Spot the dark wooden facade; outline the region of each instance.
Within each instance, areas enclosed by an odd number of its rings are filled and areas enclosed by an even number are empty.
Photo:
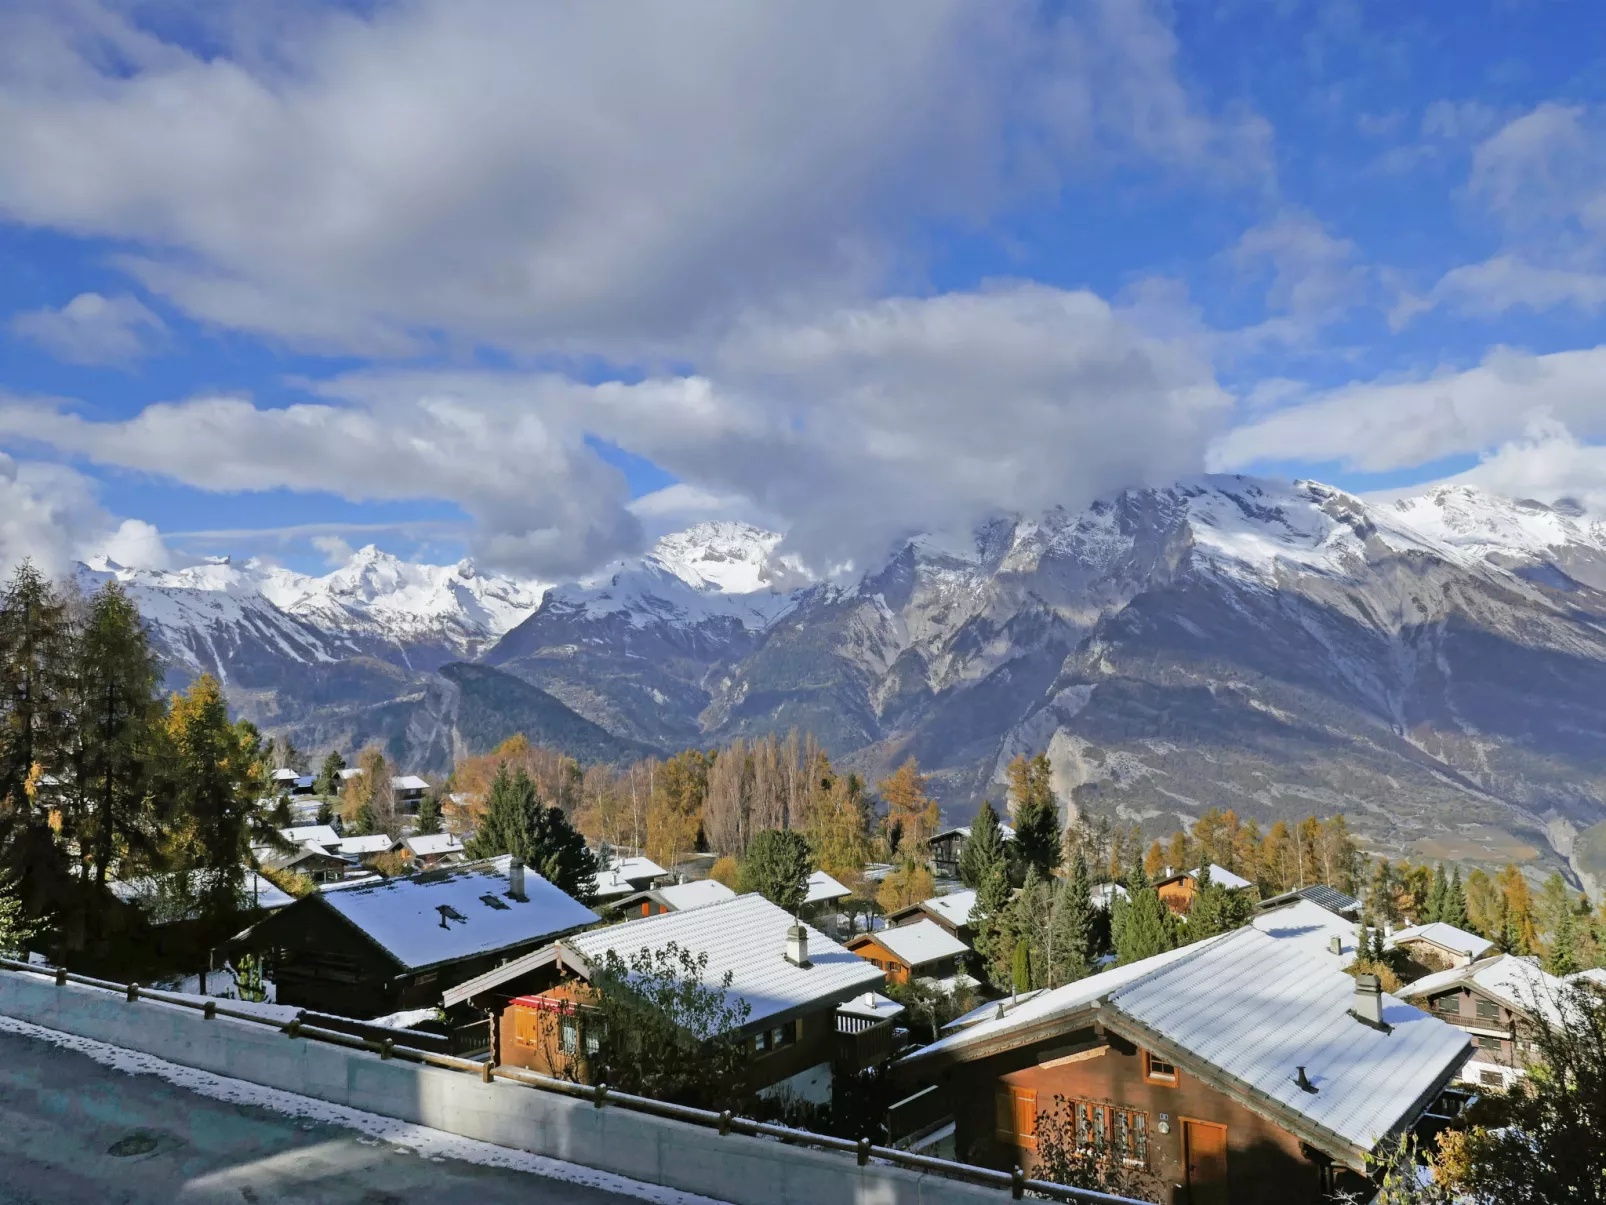
[[[887,916],[888,927],[895,928],[917,923],[923,920],[929,920],[938,925],[951,935],[968,946],[974,946],[974,931],[968,924],[956,925],[946,915],[934,909],[927,908],[924,903],[918,903],[904,908]]]
[[[915,977],[942,978],[955,974],[959,967],[959,955],[948,956],[916,965],[909,964],[884,945],[872,934],[862,934],[848,941],[847,947],[851,952],[885,972],[889,982],[905,984]]]
[[[1537,1055],[1531,1043],[1531,1022],[1527,1014],[1482,991],[1475,982],[1463,982],[1413,1002],[1438,1018],[1467,1032],[1473,1041],[1474,1051],[1463,1072],[1464,1079],[1491,1088],[1507,1087],[1512,1073],[1524,1072]]]
[[[1190,1073],[1186,1067],[1161,1061],[1139,1046],[1089,1019],[1028,1044],[963,1062],[927,1065],[906,1085],[911,1092],[934,1079],[953,1115],[958,1158],[995,1169],[1034,1168],[1038,1135],[1046,1126],[1064,1124],[1079,1143],[1099,1141],[1150,1171],[1169,1205],[1316,1205],[1340,1189],[1362,1192],[1365,1181],[1301,1139],[1296,1133]]]

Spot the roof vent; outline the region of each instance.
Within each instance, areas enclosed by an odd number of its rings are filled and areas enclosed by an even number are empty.
[[[1392,1027],[1383,1021],[1380,980],[1375,974],[1362,974],[1355,977],[1354,1006],[1348,1014],[1367,1025],[1384,1033],[1391,1032]]]
[[[785,959],[790,963],[801,968],[807,968],[812,965],[809,959],[807,929],[799,922],[795,922],[787,931]]]
[[[521,858],[513,857],[509,860],[508,873],[508,894],[517,898],[523,898],[525,894],[525,867]]]
[[[1308,1077],[1305,1065],[1298,1065],[1296,1070],[1295,1084],[1306,1093],[1316,1094],[1319,1090]]]

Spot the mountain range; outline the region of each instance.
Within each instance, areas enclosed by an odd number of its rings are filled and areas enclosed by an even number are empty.
[[[1067,809],[1108,808],[1164,832],[1216,805],[1262,821],[1344,811],[1369,848],[1397,855],[1565,868],[1596,895],[1606,877],[1606,526],[1571,505],[1508,499],[1455,485],[1392,501],[1365,500],[1319,483],[1204,476],[1164,488],[1125,491],[1081,511],[1002,517],[960,536],[918,536],[856,578],[815,581],[770,532],[735,522],[701,523],[583,581],[546,586],[483,574],[467,561],[448,567],[409,564],[369,547],[323,578],[247,561],[154,573],[98,561],[80,568],[86,586],[113,575],[128,585],[168,659],[173,685],[205,670],[221,678],[238,712],[312,750],[380,742],[409,770],[438,770],[519,730],[587,759],[615,760],[792,728],[813,732],[838,761],[871,776],[914,754],[957,821],[986,794],[998,799],[1003,768],[1016,753],[1047,750]]]

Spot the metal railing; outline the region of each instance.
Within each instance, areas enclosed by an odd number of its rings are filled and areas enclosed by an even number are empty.
[[[855,1141],[736,1116],[615,1091],[603,1084],[583,1085],[522,1069],[448,1055],[336,1031],[303,1022],[303,1014],[285,1022],[231,1007],[217,1000],[199,1000],[134,984],[123,984],[0,957],[0,969],[40,976],[62,986],[77,984],[122,995],[129,1003],[152,1002],[199,1011],[207,1021],[219,1016],[276,1029],[293,1039],[300,1038],[450,1070],[472,1073],[486,1083],[501,1079],[544,1091],[590,1101],[597,1108],[616,1107],[715,1129],[722,1135],[736,1134],[776,1139],[790,1145],[811,1147],[854,1156],[861,1167],[870,1161],[1011,1192],[1012,1199],[1020,1199],[1028,1192],[1037,1197],[1086,1205],[1146,1205],[1129,1198],[1028,1178],[1018,1166],[1010,1173],[873,1144],[866,1138]]]

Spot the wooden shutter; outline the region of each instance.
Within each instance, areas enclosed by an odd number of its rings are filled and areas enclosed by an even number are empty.
[[[999,1141],[1015,1144],[1015,1114],[1012,1090],[1006,1085],[1000,1085],[995,1093],[995,1134]]]
[[[1016,1089],[1013,1092],[1017,1139],[1020,1146],[1036,1149],[1036,1090]]]

